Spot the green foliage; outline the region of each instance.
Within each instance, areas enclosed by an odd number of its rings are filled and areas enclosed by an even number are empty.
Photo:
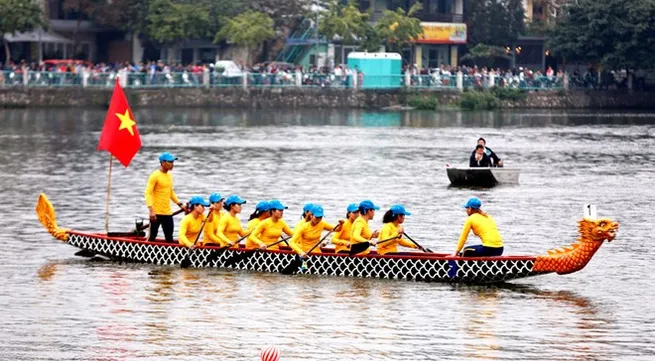
[[[171,0],[151,0],[149,3],[149,12],[147,16],[148,23],[145,29],[147,36],[151,39],[164,44],[171,44],[179,41],[197,38],[201,38],[207,36],[210,22],[208,9],[202,6],[175,2]]]
[[[491,90],[492,94],[498,99],[500,100],[521,101],[527,99],[527,93],[525,90],[516,88],[494,87]]]
[[[414,3],[406,13],[402,8],[398,8],[394,11],[390,10],[384,10],[383,15],[374,26],[381,39],[384,39],[389,46],[394,51],[399,51],[407,47],[421,35],[423,34],[423,29],[421,25],[421,21],[413,15],[422,9],[421,3]]]
[[[225,40],[232,42],[238,45],[242,45],[251,49],[267,40],[274,38],[276,34],[274,30],[274,21],[267,14],[260,12],[249,10],[231,19],[225,19],[225,24],[215,36],[214,42],[219,42]],[[250,63],[250,52],[247,58]]]
[[[0,0],[0,37],[3,34],[15,34],[18,32],[27,32],[44,25],[41,8],[38,3],[25,0]],[[6,62],[10,62],[11,56],[7,41],[3,39],[5,47],[6,57]]]
[[[428,110],[436,110],[439,104],[438,100],[434,94],[415,94],[408,96],[406,104],[417,109]]]
[[[481,66],[486,66],[493,67],[497,59],[509,60],[510,58],[506,53],[503,47],[484,44],[483,43],[479,43],[469,49],[468,53],[460,58],[461,61],[471,60],[475,64]]]
[[[469,91],[467,92],[463,92],[460,99],[460,104],[461,108],[469,110],[491,110],[497,108],[498,104],[498,100],[494,94],[490,92],[484,91]]]
[[[566,61],[577,61],[598,64],[606,68],[621,69],[653,68],[653,59],[655,55],[655,35],[653,19],[655,19],[655,1],[649,0],[606,0],[602,1],[590,0],[579,0],[568,4],[565,8],[564,14],[558,21],[554,28],[549,44],[555,54],[564,57]]]
[[[467,3],[467,13],[468,43],[471,48],[481,43],[493,46],[505,47],[514,43],[517,39],[525,30],[524,12],[522,0],[469,0]]]
[[[360,39],[364,39],[369,32],[371,26],[367,21],[370,14],[361,12],[355,1],[351,1],[344,5],[336,0],[331,0],[327,11],[321,14],[318,31],[328,39],[332,40],[336,34],[341,38],[344,44],[355,44]]]

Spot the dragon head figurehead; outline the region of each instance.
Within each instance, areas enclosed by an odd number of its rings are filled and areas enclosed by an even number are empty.
[[[618,222],[613,221],[607,218],[596,219],[584,218],[579,221],[579,230],[580,236],[579,241],[585,242],[603,242],[605,239],[609,242],[613,241],[618,231],[619,226]]]
[[[614,239],[618,231],[619,223],[606,218],[596,219],[586,217],[578,222],[578,227],[580,235],[577,241],[569,246],[548,251],[546,255],[537,256],[533,270],[537,272],[556,272],[559,274],[566,274],[575,272],[585,267],[595,253],[606,240],[610,242]]]

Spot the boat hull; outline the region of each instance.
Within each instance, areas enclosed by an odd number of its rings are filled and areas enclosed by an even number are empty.
[[[498,167],[490,168],[460,168],[450,167],[446,168],[448,177],[452,186],[465,186],[492,187],[501,184],[518,184],[519,180],[520,169],[514,168],[502,168]]]
[[[533,271],[535,257],[456,258],[443,254],[406,253],[397,255],[367,255],[349,256],[345,254],[321,253],[312,255],[306,260],[307,268],[303,270],[299,269],[293,273],[333,276],[397,279],[413,281],[465,283],[495,283],[547,273]],[[71,245],[115,260],[163,265],[179,265],[188,254],[192,267],[229,268],[265,272],[280,272],[297,258],[296,254],[290,251],[257,251],[238,263],[226,266],[226,261],[247,250],[243,249],[234,250],[229,249],[222,252],[216,257],[210,257],[217,249],[212,247],[200,248],[190,251],[184,247],[174,244],[147,242],[141,238],[110,238],[100,234],[90,234],[70,231],[67,243]]]

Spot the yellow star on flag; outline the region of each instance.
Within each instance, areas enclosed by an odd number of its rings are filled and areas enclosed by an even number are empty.
[[[134,120],[130,117],[129,110],[130,109],[126,109],[125,114],[115,113],[115,114],[119,119],[121,122],[119,129],[119,130],[126,129],[127,129],[132,136],[134,135],[134,131],[133,128],[136,124]]]

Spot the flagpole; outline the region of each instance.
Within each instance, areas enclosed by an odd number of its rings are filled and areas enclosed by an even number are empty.
[[[111,180],[112,166],[113,160],[113,156],[110,152],[109,163],[108,181],[107,190],[106,206],[105,223],[105,233],[108,234],[109,211],[110,198]]]

